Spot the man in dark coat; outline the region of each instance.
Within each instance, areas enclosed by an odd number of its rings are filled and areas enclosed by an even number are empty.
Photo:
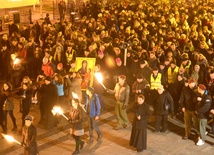
[[[29,115],[28,114],[25,118],[25,125],[22,130],[22,141],[21,145],[24,146],[24,155],[37,155],[39,154],[37,142],[37,131],[36,127],[32,124],[33,120],[33,116]]]
[[[198,132],[198,123],[197,118],[195,114],[195,102],[193,100],[194,96],[195,97],[197,89],[196,89],[195,85],[195,80],[192,78],[188,80],[188,86],[183,88],[183,89],[180,96],[179,102],[183,112],[184,112],[184,118],[185,130],[185,134],[183,138],[185,140],[189,138],[190,138],[190,134],[192,126],[192,123],[194,127]]]
[[[159,86],[157,90],[158,92],[157,97],[155,102],[155,106],[156,118],[156,128],[155,132],[165,132],[167,129],[167,125],[169,110],[172,114],[174,111],[174,103],[173,99],[167,90],[166,92],[162,84],[161,86]],[[160,129],[162,126],[162,130]]]
[[[52,81],[51,77],[47,76],[45,79],[45,84],[42,85],[41,90],[41,102],[40,106],[41,114],[41,122],[44,122],[46,129],[50,129],[56,126],[57,121],[56,119],[51,112],[52,108],[57,104],[58,100],[58,96],[57,87],[50,81]]]

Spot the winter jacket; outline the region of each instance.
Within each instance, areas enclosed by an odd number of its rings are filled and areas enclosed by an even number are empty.
[[[169,111],[170,110],[170,111],[171,112],[174,112],[174,103],[173,99],[169,93],[170,92],[164,91],[162,94],[158,94],[155,102],[155,108],[156,114],[162,114],[160,115],[167,114],[169,113]],[[165,105],[166,103],[169,104],[170,109],[169,109],[169,110],[167,110],[166,109]]]
[[[210,95],[209,95],[205,92],[202,96],[198,96],[196,97],[201,97],[202,99],[201,101],[197,100],[196,109],[197,117],[201,119],[207,119],[209,116],[210,107],[212,102],[212,99]]]
[[[90,99],[88,95],[86,97],[86,103],[85,108],[87,113],[91,118],[97,116],[101,115],[100,114],[101,105],[100,107],[100,101],[97,94],[94,94],[91,99]]]
[[[197,91],[196,88],[191,89],[189,86],[188,87],[184,87],[181,93],[179,101],[181,108],[184,108],[190,111],[195,111],[195,103],[193,99],[195,98],[196,92]]]

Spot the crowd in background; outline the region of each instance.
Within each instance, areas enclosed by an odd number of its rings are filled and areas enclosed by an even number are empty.
[[[125,1],[120,3],[110,3],[103,5],[98,2],[86,2],[77,10],[80,14],[82,18],[73,21],[62,16],[54,23],[51,22],[48,16],[28,25],[22,25],[19,29],[11,20],[9,26],[9,34],[3,34],[0,40],[0,73],[1,77],[12,84],[4,83],[11,89],[10,93],[6,93],[3,85],[2,92],[1,102],[2,106],[8,96],[18,91],[12,92],[12,86],[20,91],[20,86],[26,97],[28,93],[24,90],[32,89],[31,95],[34,96],[37,89],[41,89],[41,99],[45,100],[50,99],[50,106],[49,111],[56,100],[51,99],[50,96],[66,96],[71,88],[81,96],[81,74],[75,70],[75,63],[76,57],[96,58],[96,64],[101,70],[105,78],[104,83],[111,88],[116,84],[119,75],[125,75],[127,83],[131,88],[131,96],[136,95],[135,100],[139,94],[144,94],[148,103],[154,106],[156,105],[153,95],[157,95],[157,90],[160,85],[169,92],[174,101],[174,110],[176,114],[180,112],[179,107],[181,107],[179,103],[180,95],[185,84],[190,78],[194,79],[196,86],[202,83],[213,99],[214,95],[214,14],[213,3],[208,1],[192,0],[194,1],[171,1],[165,5],[156,1],[142,1],[135,3],[129,1]],[[45,107],[43,110],[41,105],[41,117],[51,115]],[[23,83],[22,80],[26,76],[33,81],[33,85],[31,82]],[[11,111],[10,115],[13,120],[15,130],[17,127]],[[54,82],[52,87],[48,88],[46,86],[53,80]],[[23,120],[29,112],[29,106],[27,112],[23,115]],[[210,109],[214,109],[213,100]],[[159,81],[155,80],[157,76]],[[47,92],[51,94],[47,96]]]

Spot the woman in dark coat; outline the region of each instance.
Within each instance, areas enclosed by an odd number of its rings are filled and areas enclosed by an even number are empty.
[[[21,102],[20,107],[20,111],[22,114],[22,126],[24,126],[25,122],[25,120],[24,120],[27,115],[29,114],[32,103],[32,92],[30,88],[30,84],[27,84],[23,83],[22,85],[22,89],[20,91]]]
[[[136,148],[137,150],[137,152],[141,152],[147,148],[147,119],[148,119],[150,115],[149,107],[145,102],[144,104],[145,98],[142,94],[138,96],[138,101],[134,108],[135,116],[133,121],[133,125],[131,133],[130,144],[130,146],[132,146]]]
[[[73,151],[73,155],[74,155],[78,154],[80,149],[82,149],[84,145],[84,140],[83,142],[80,138],[80,136],[84,135],[84,130],[82,125],[83,119],[82,109],[81,108],[79,104],[79,99],[74,98],[72,101],[72,107],[70,109],[70,114],[69,112],[70,118],[69,120],[71,124],[71,133],[69,134],[72,134],[74,138],[76,143],[76,147],[74,153]]]
[[[7,115],[9,112],[9,116],[10,116],[13,123],[13,126],[12,131],[16,131],[17,130],[16,119],[14,116],[13,112],[14,108],[14,104],[12,96],[12,95],[16,92],[12,90],[12,86],[9,82],[5,82],[2,87],[1,92],[2,98],[1,98],[4,103],[3,108],[4,118],[6,130],[7,130]]]

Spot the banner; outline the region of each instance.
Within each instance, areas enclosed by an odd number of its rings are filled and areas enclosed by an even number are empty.
[[[14,8],[19,7],[28,6],[32,5],[39,4],[39,0],[0,0],[0,9],[10,8]]]

